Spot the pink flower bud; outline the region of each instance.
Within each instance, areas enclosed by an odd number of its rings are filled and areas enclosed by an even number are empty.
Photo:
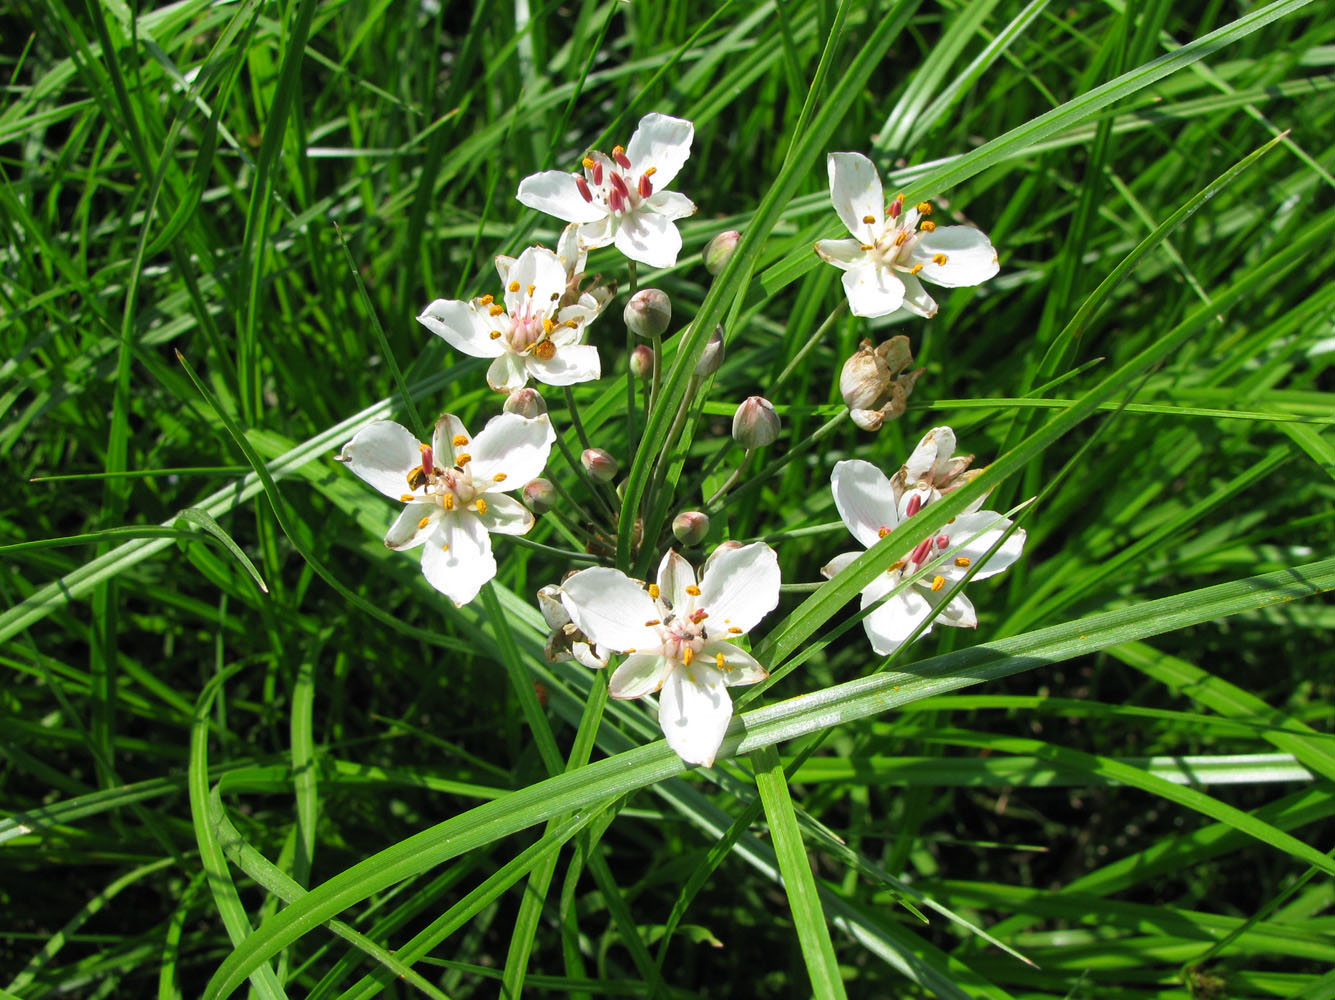
[[[732,433],[735,440],[745,448],[749,450],[771,444],[778,438],[780,430],[780,421],[771,402],[759,396],[750,396],[738,408],[734,416]]]
[[[540,393],[533,389],[525,387],[510,393],[503,404],[503,411],[532,419],[547,412],[547,407]]]
[[[681,544],[688,546],[695,546],[700,544],[707,535],[710,527],[710,518],[701,511],[685,511],[678,514],[672,522],[672,530],[674,535]]]
[[[724,358],[724,351],[723,328],[720,323],[711,334],[709,341],[696,366],[694,372],[695,376],[704,377],[714,374],[722,365]]]
[[[525,485],[522,492],[523,502],[535,513],[540,514],[545,513],[556,506],[557,494],[554,485],[549,481],[543,478],[535,478]]]
[[[628,329],[637,336],[647,339],[662,335],[667,329],[671,320],[672,311],[670,298],[665,292],[654,288],[643,288],[631,297],[624,310],[623,317]]]
[[[633,376],[643,379],[652,376],[654,358],[654,354],[651,348],[646,345],[638,345],[631,354],[629,362],[629,368]]]
[[[597,448],[591,448],[583,451],[581,455],[581,462],[586,471],[596,480],[606,483],[610,482],[617,476],[618,466],[612,455],[605,450]]]
[[[702,253],[704,263],[707,270],[711,275],[716,276],[723,271],[730,259],[741,237],[740,232],[733,230],[729,230],[718,234],[707,244]]]

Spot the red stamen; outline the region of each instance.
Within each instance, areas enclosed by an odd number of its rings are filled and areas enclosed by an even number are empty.
[[[429,446],[422,446],[420,449],[422,460],[422,468],[424,475],[428,480],[434,473],[434,462],[433,449]]]
[[[620,212],[623,210],[624,200],[620,192],[613,188],[608,197],[608,207],[613,212]]]
[[[919,543],[913,551],[910,557],[910,562],[915,563],[921,563],[925,561],[931,553],[933,543],[933,539],[929,538]]]
[[[949,546],[949,537],[943,534],[936,537],[936,543],[937,547],[944,550]]]
[[[905,517],[912,517],[922,509],[922,494],[915,492],[910,497],[906,507]]]
[[[898,219],[902,211],[902,202],[898,200],[895,200],[888,206],[887,213],[891,219]]]
[[[592,194],[588,184],[582,176],[576,176],[575,180],[578,191],[586,202],[593,202]]]
[[[632,163],[621,146],[616,146],[613,150],[613,157],[618,164],[624,169],[630,169]]]
[[[653,186],[647,173],[640,176],[638,187],[639,192],[642,198],[649,198],[653,192]]]
[[[610,183],[615,190],[625,198],[629,197],[629,189],[621,175],[614,172],[610,176]]]
[[[603,167],[601,162],[595,160],[592,172],[592,178],[594,185],[601,185],[603,181]]]

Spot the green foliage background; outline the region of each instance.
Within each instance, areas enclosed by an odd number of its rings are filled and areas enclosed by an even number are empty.
[[[1092,998],[1335,997],[1331,624],[1335,318],[1335,21],[1324,3],[733,2],[405,3],[324,0],[140,5],[19,1],[0,15],[6,99],[0,113],[3,333],[0,666],[0,996],[534,996]],[[727,420],[745,395],[771,395],[786,428],[708,540],[768,538],[792,587],[753,645],[775,680],[737,700],[742,716],[714,770],[688,772],[662,743],[650,709],[605,701],[605,679],[573,664],[546,665],[533,593],[571,567],[548,552],[497,541],[500,576],[476,603],[458,611],[381,541],[391,506],[331,460],[359,425],[390,415],[422,432],[444,407],[477,428],[500,407],[477,361],[457,356],[413,320],[427,300],[495,292],[491,257],[556,237],[556,224],[513,200],[520,178],[625,139],[655,109],[696,123],[693,155],[674,186],[698,203],[677,268],[637,277],[671,293],[676,317],[663,399],[642,438],[626,436],[622,297],[593,328],[606,379],[574,390],[586,424],[661,520],[703,502],[694,474],[730,444]],[[818,567],[849,544],[825,485],[835,461],[858,456],[893,471],[927,428],[944,422],[978,458],[998,510],[1025,500],[1026,557],[1000,578],[971,586],[979,630],[936,629],[887,665],[871,655],[847,602],[914,539],[900,531],[820,590]],[[990,232],[1003,272],[985,287],[941,293],[935,320],[872,324],[843,314],[811,341],[843,293],[810,244],[843,233],[829,205],[824,159],[830,150],[867,152],[894,189]],[[838,422],[810,447],[792,448],[842,412],[837,371],[861,338],[901,332],[926,370],[903,419],[874,436]],[[660,443],[709,329],[722,321],[729,350],[659,498],[650,477]],[[697,252],[726,227],[745,235],[729,270],[711,282]],[[644,568],[663,546],[633,550],[630,514],[617,525],[620,564]],[[626,285],[625,261],[606,249],[589,266]],[[550,518],[530,539],[569,547]],[[578,447],[555,393],[553,422]]]

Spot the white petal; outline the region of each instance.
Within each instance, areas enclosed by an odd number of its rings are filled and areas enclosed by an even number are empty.
[[[438,418],[433,431],[432,443],[434,464],[441,468],[447,468],[455,464],[456,449],[454,443],[456,438],[461,437],[466,440],[470,438],[462,422],[454,414],[444,413]]]
[[[600,566],[576,572],[561,585],[562,599],[575,624],[591,639],[618,652],[626,652],[633,649],[648,651],[661,649],[662,643],[658,633],[644,622],[659,619],[658,607],[642,587],[617,570]]]
[[[721,672],[711,665],[705,666],[698,659],[688,668],[680,664],[668,675],[663,685],[659,701],[660,724],[669,746],[687,763],[711,767],[732,716],[732,704]]]
[[[893,313],[903,305],[906,289],[899,277],[888,269],[868,263],[845,271],[842,283],[850,304],[850,311],[855,315],[868,318],[873,318]]]
[[[407,550],[423,544],[431,534],[437,530],[437,526],[433,523],[440,515],[441,509],[436,503],[413,502],[406,505],[390,527],[384,539],[386,546],[397,551]]]
[[[900,278],[904,285],[905,293],[902,308],[914,314],[927,319],[933,318],[938,310],[938,306],[934,299],[928,294],[922,283],[914,274],[901,273]]]
[[[487,509],[486,514],[480,516],[483,525],[488,532],[514,535],[526,534],[533,526],[535,521],[533,514],[517,500],[503,494],[488,494],[485,500]]]
[[[673,222],[664,216],[640,210],[627,215],[622,219],[614,240],[617,249],[629,258],[654,268],[666,268],[675,265],[682,243],[681,237]]]
[[[651,112],[642,118],[627,147],[626,153],[636,174],[631,180],[638,181],[639,174],[649,167],[657,168],[651,179],[657,187],[666,187],[680,171],[689,155],[693,136],[693,124],[689,121]]]
[[[712,560],[700,584],[701,593],[697,604],[709,613],[706,625],[707,632],[712,637],[749,632],[763,617],[777,605],[779,599],[780,573],[776,552],[762,541],[725,551]],[[741,633],[729,633],[730,628],[739,628]]]
[[[495,576],[496,566],[487,532],[475,514],[462,512],[442,516],[439,521],[442,530],[432,535],[423,548],[422,571],[429,583],[460,606],[470,602],[484,584]]]
[[[820,573],[828,579],[832,579],[846,568],[863,553],[855,551],[839,554],[822,567]]]
[[[884,200],[881,181],[875,165],[863,154],[852,152],[829,153],[827,164],[832,201],[836,211],[852,235],[864,243],[874,243],[885,229]]]
[[[924,279],[946,287],[974,286],[996,275],[999,269],[997,254],[985,233],[971,226],[949,226],[927,233],[922,233],[909,257],[911,263],[922,263],[923,269],[919,275]],[[938,264],[933,259],[936,254],[945,254],[946,264]]]
[[[580,228],[578,224],[572,223],[564,228],[558,240],[556,252],[569,278],[584,271],[587,257],[586,252],[582,249],[579,237]],[[509,282],[503,278],[503,283]]]
[[[911,486],[923,481],[932,484],[938,474],[944,473],[957,445],[956,436],[950,426],[940,426],[931,429],[922,437],[904,465],[906,483]]]
[[[696,575],[691,564],[673,549],[669,549],[660,562],[657,573],[657,584],[660,589],[660,599],[673,609],[678,610],[686,608],[692,599],[685,588],[696,585]]]
[[[616,221],[609,215],[592,223],[580,225],[578,236],[581,248],[585,250],[604,247],[612,243],[615,235],[616,227]]]
[[[576,642],[571,645],[571,652],[575,660],[581,664],[591,669],[601,669],[607,667],[609,651],[601,646],[591,647],[588,643]]]
[[[511,301],[512,294],[518,309],[511,309],[519,315],[550,315],[555,312],[554,305],[566,288],[567,280],[565,269],[559,257],[552,251],[542,247],[530,247],[523,252],[511,269],[506,294],[507,306]],[[508,289],[516,283],[520,286],[519,291],[512,293]]]
[[[893,489],[890,482],[876,466],[862,460],[848,460],[837,463],[831,477],[831,487],[836,506],[845,525],[857,540],[867,547],[874,545],[882,537],[881,530],[892,531],[899,523]]]
[[[946,626],[976,628],[978,623],[976,612],[972,604],[961,591],[939,611],[933,623]],[[934,607],[938,606],[945,593],[944,590],[935,594],[928,591],[925,596]]]
[[[961,579],[973,565],[979,563],[1012,522],[995,511],[980,511],[976,513],[960,515],[952,522],[938,530],[950,539],[945,561],[934,572],[951,581]],[[1022,553],[1026,535],[1023,529],[1017,529],[974,575],[973,579],[983,579],[1003,571],[1016,561]],[[958,564],[960,559],[966,560],[965,565]]]
[[[378,420],[362,428],[340,452],[339,460],[347,464],[350,470],[383,494],[397,500],[412,492],[407,477],[413,467],[420,467],[422,460],[419,441],[411,431],[394,421]]]
[[[874,267],[869,258],[869,251],[863,249],[864,244],[857,239],[828,239],[818,241],[814,246],[816,253],[824,260],[843,270],[848,270],[864,266]]]
[[[550,359],[544,361],[532,355],[525,356],[524,363],[529,374],[544,384],[562,386],[599,379],[601,372],[600,359],[596,347],[589,345],[569,345],[560,347]]]
[[[468,470],[475,480],[488,484],[486,488],[507,491],[521,488],[528,481],[540,475],[546,465],[555,437],[548,415],[542,414],[535,418],[528,418],[512,413],[503,413],[493,418],[469,445],[471,460]],[[504,479],[496,480],[496,475],[503,475]]]
[[[730,642],[710,641],[705,643],[698,655],[717,666],[719,654],[723,656],[723,667],[724,683],[729,687],[758,683],[769,676],[768,672],[750,653]]]
[[[887,655],[897,649],[930,613],[931,605],[918,588],[911,586],[888,599],[863,619],[864,629],[875,652],[880,655]],[[899,574],[884,574],[863,592],[861,605],[864,609],[899,583]]]
[[[422,325],[451,344],[456,349],[473,357],[495,357],[507,350],[502,338],[492,338],[491,334],[497,327],[490,317],[480,314],[471,302],[437,299],[430,303],[417,319]]]
[[[488,384],[493,390],[508,393],[524,387],[528,379],[528,371],[523,358],[508,352],[496,357],[489,367],[486,376]]]
[[[613,673],[609,681],[609,693],[611,697],[624,700],[635,699],[656,692],[662,685],[674,662],[659,654],[636,653],[629,656]]]
[[[550,170],[523,178],[518,188],[517,197],[522,204],[573,223],[590,223],[606,217],[606,207],[586,201],[580,193],[574,175],[563,171]]]
[[[499,255],[493,259],[502,286],[508,285],[510,279],[509,277],[510,271],[516,260],[516,258],[504,255]]]
[[[691,216],[697,211],[697,207],[693,201],[680,193],[671,191],[657,191],[643,203],[654,212],[665,217],[670,220],[676,220]],[[660,179],[656,176],[652,179],[656,182]]]

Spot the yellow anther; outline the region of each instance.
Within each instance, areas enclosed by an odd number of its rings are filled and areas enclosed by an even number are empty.
[[[546,333],[550,335],[555,330],[555,323],[549,318],[544,318],[542,322],[543,328]]]
[[[430,517],[424,517],[419,520],[417,528],[418,526],[418,531],[426,528],[430,521]]]
[[[943,253],[933,254],[932,261],[939,266],[945,266],[948,260],[947,255]]]
[[[717,652],[715,655],[715,660],[717,668],[722,671],[727,669],[725,657],[722,652]]]
[[[920,223],[920,229],[925,232],[933,232],[937,227],[935,222],[929,220],[925,220]]]
[[[874,224],[876,220],[874,216],[869,214],[864,216],[862,220],[864,224]]]
[[[417,498],[412,494],[402,494],[399,499],[403,502],[409,502],[414,500]]]
[[[963,568],[971,565],[971,558],[961,556],[955,558],[954,562],[956,566]]]
[[[628,654],[633,654],[637,652],[637,649],[634,647],[629,647],[624,652]]]
[[[661,625],[662,623],[660,619],[651,619],[644,623],[645,627],[651,627]]]
[[[878,529],[878,538],[885,538],[890,532],[890,528],[883,526]]]
[[[490,339],[494,340],[498,339],[502,336],[501,332],[497,330],[493,330],[489,335]]]
[[[527,295],[531,297],[534,293],[536,285],[530,283],[527,287]]]
[[[906,564],[904,558],[896,561],[888,568],[888,572],[893,572],[902,569]]]
[[[471,455],[466,452],[461,452],[456,455],[455,463],[457,466],[461,466],[471,461]]]
[[[875,249],[875,246],[871,244],[862,244],[860,247],[861,251],[865,252],[869,252]]]
[[[584,157],[581,162],[582,166],[586,169],[593,170],[596,165],[594,160],[589,157]]]
[[[915,275],[922,271],[924,265],[920,264],[914,264],[909,270],[909,274]]]
[[[735,626],[731,626],[728,630],[728,633],[738,635],[743,634],[743,630],[739,627]]]
[[[549,340],[544,340],[535,345],[533,351],[534,355],[540,360],[546,361],[552,359],[556,352],[556,347],[554,343]]]
[[[501,315],[505,312],[505,308],[501,305],[497,303],[494,303],[489,306],[488,313],[492,316],[497,316]]]
[[[693,647],[687,646],[683,649],[682,659],[685,666],[689,667],[694,659],[695,653]]]
[[[934,592],[939,592],[944,586],[946,582],[944,577],[938,575],[933,578],[930,589]]]
[[[901,246],[906,242],[910,235],[907,230],[900,230],[895,237],[894,244],[897,246]]]
[[[480,497],[476,499],[475,504],[478,514],[485,515],[487,511],[487,505],[485,499]]]
[[[464,434],[457,434],[452,439],[452,444],[456,447],[461,447],[467,445],[469,442],[469,438]]]
[[[648,593],[651,599],[658,599],[660,595],[661,591],[659,587],[656,583],[649,583],[647,589]]]
[[[933,207],[931,203],[926,201],[920,203],[916,206],[918,211],[922,215],[931,215],[933,211]]]
[[[508,290],[513,293],[518,291],[521,287],[519,281],[511,281],[508,286]]]
[[[701,592],[699,587],[694,584],[684,587],[686,594],[693,596],[699,596]]]
[[[894,196],[893,201],[901,203],[905,200],[905,195],[902,191]]]
[[[443,543],[440,547],[442,551],[448,551],[450,547],[448,543]]]
[[[644,176],[650,176],[654,175],[657,171],[656,166],[651,166],[646,168],[644,172]]]
[[[613,147],[612,153],[614,157],[625,154],[625,149],[622,145],[617,145]]]
[[[493,482],[499,483],[505,481],[507,477],[507,473],[499,472],[493,476]]]
[[[571,319],[564,322],[564,325],[569,328],[574,329],[578,328],[578,321]]]
[[[490,294],[485,294],[478,300],[480,305],[491,305],[495,297]]]
[[[445,510],[453,510],[455,505],[455,496],[451,493],[443,495],[442,500],[443,506]]]

